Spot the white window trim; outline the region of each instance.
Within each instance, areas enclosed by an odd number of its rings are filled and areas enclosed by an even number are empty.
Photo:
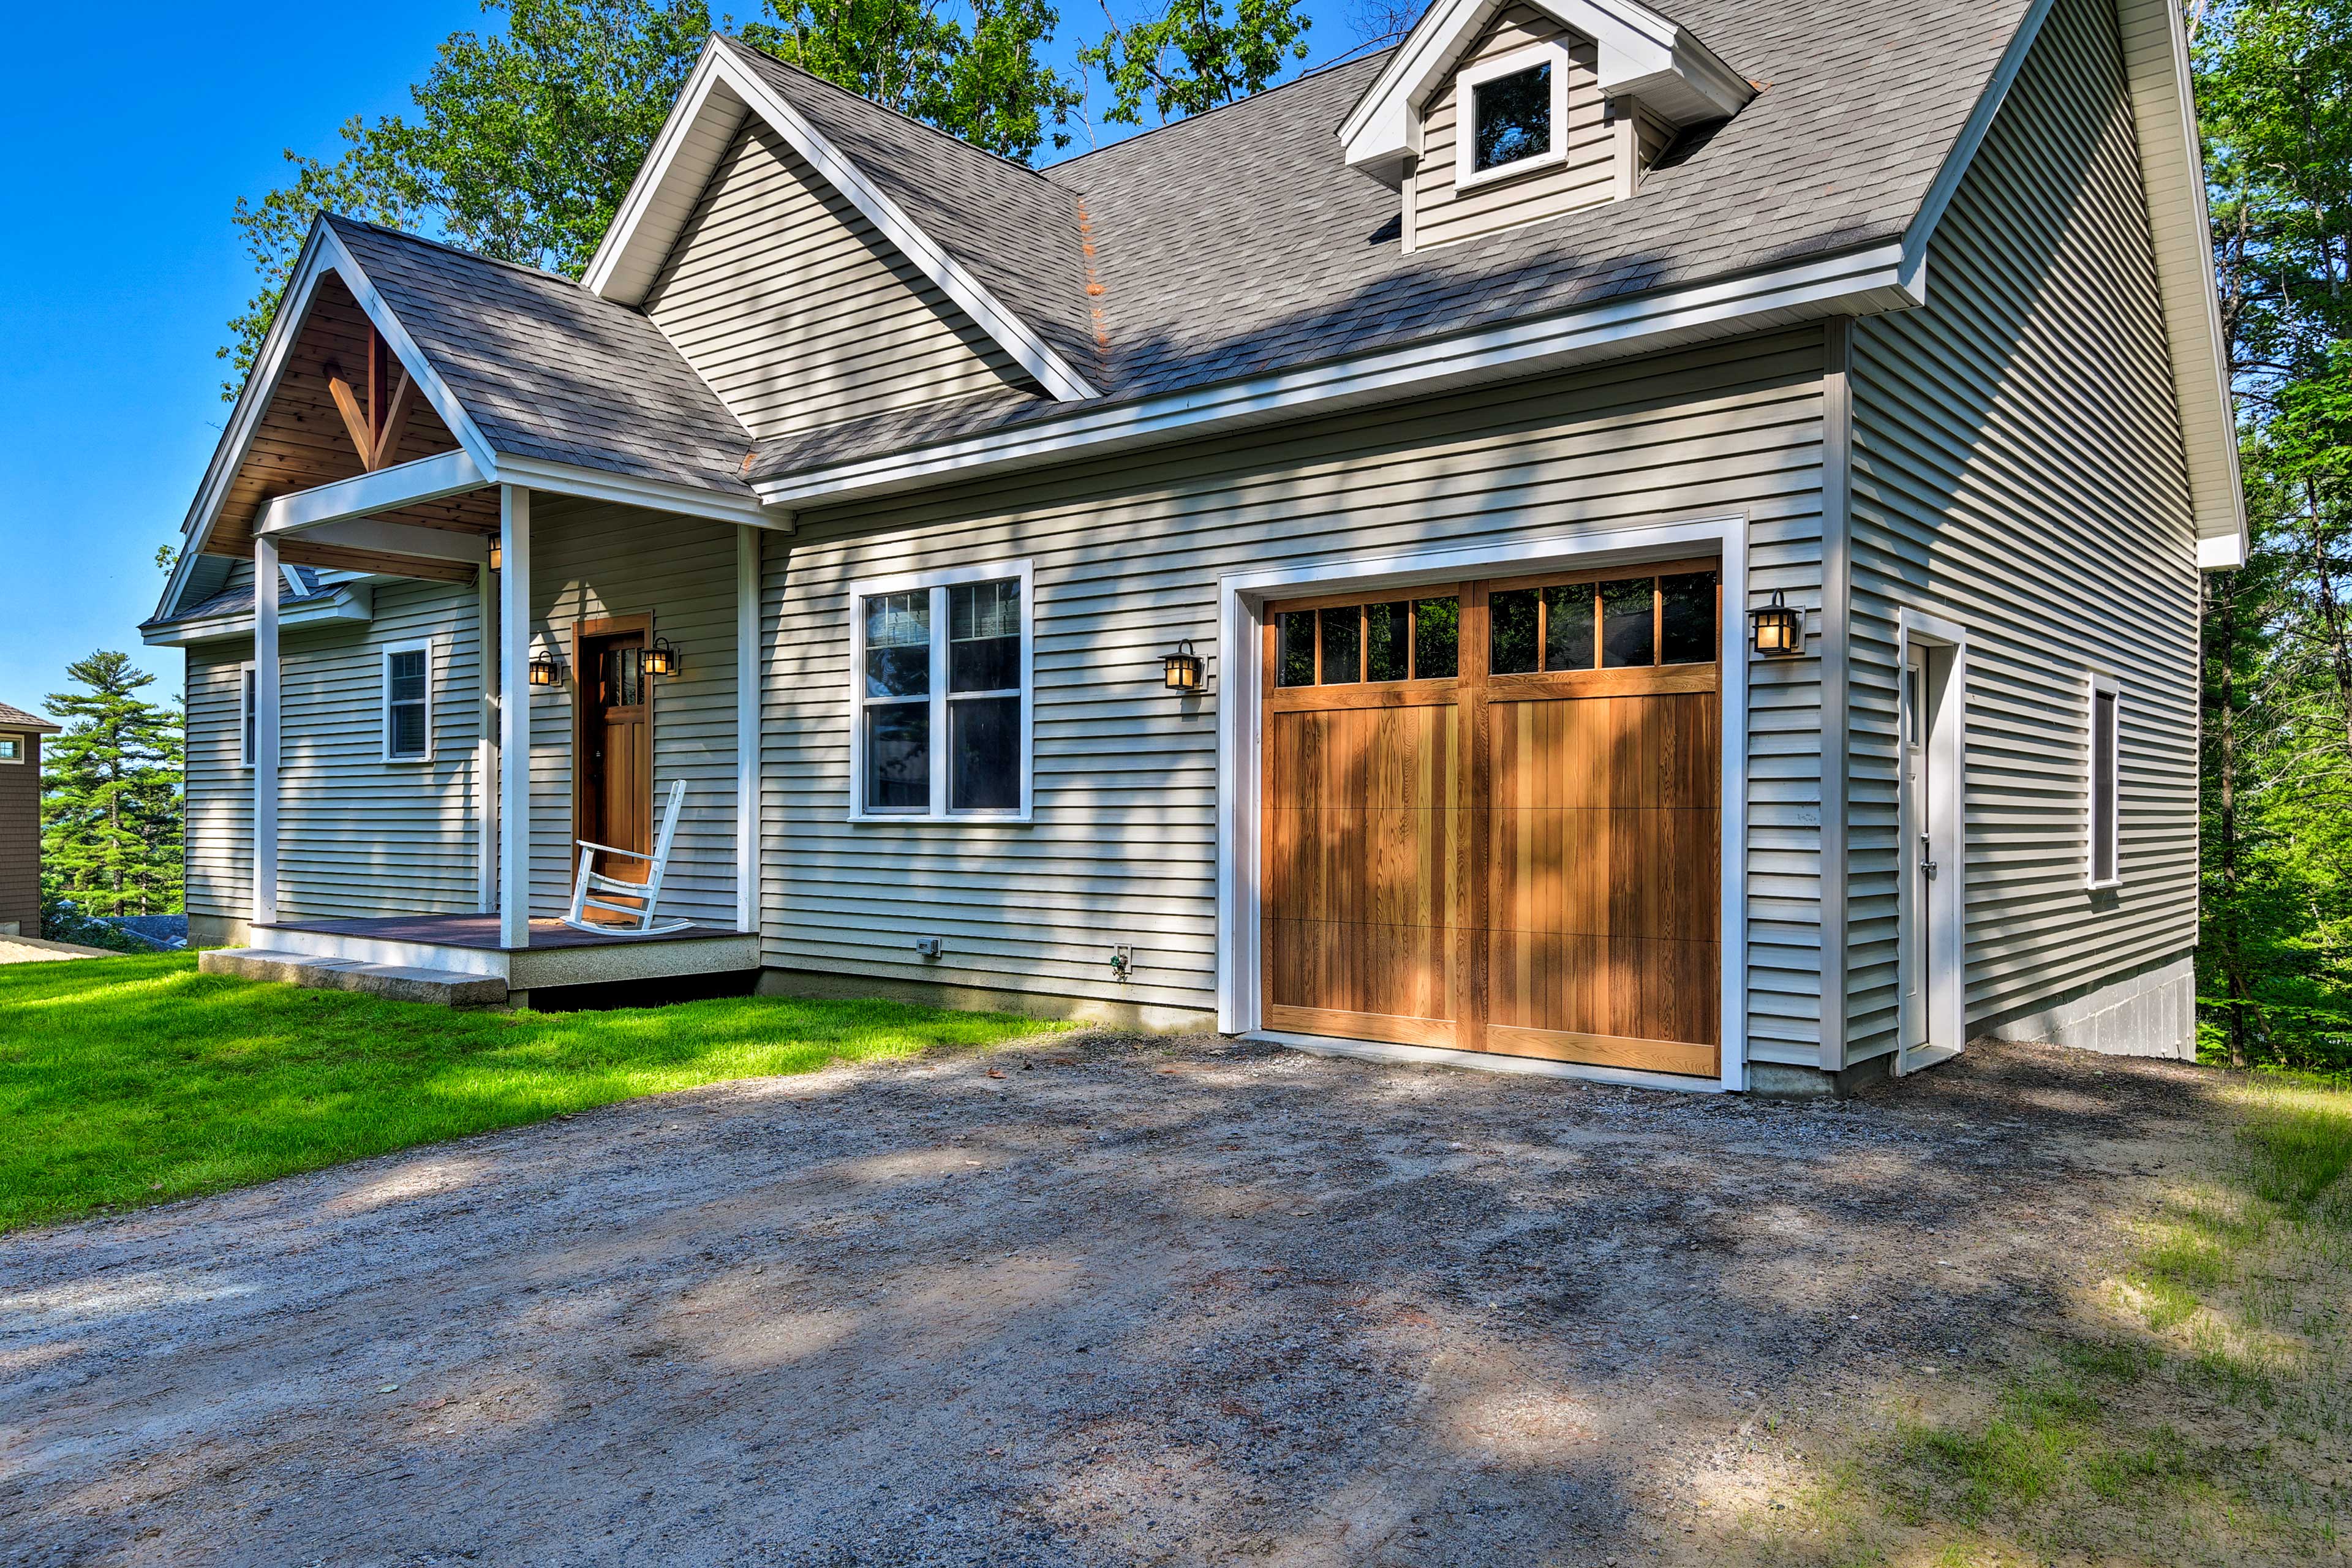
[[[2084,887],[2090,890],[2118,888],[2123,881],[2120,835],[2121,695],[2117,679],[2103,672],[2092,671],[2085,688]],[[2097,763],[2100,695],[2112,696],[2115,733],[2109,752],[2106,795],[2111,810],[2110,819],[2103,825],[2098,818],[2099,784],[2094,773]],[[2114,874],[2103,879],[2097,876],[2099,837],[2104,828]]]
[[[254,764],[253,752],[256,665],[249,660],[236,666],[236,766],[241,769],[250,769]]]
[[[850,703],[850,794],[847,821],[863,824],[953,823],[1028,823],[1033,820],[1035,689],[1034,663],[1035,640],[1033,562],[1024,559],[858,581],[850,585],[851,656],[848,677]],[[950,766],[945,752],[948,737],[948,637],[947,589],[959,584],[1010,579],[1019,580],[1021,712],[1019,808],[1015,811],[950,812],[948,808]],[[866,600],[871,596],[929,590],[931,626],[929,699],[932,747],[929,809],[921,812],[866,810],[865,794],[866,774],[865,735]]]
[[[1527,46],[1462,68],[1455,77],[1455,155],[1454,185],[1457,193],[1565,163],[1570,56],[1560,43],[1548,40]],[[1475,169],[1476,98],[1474,90],[1478,85],[1547,63],[1550,64],[1550,144],[1545,152],[1482,171]]]
[[[0,752],[0,764],[14,765],[23,765],[28,762],[30,748],[30,736],[14,731],[0,732],[0,742],[14,741],[16,744],[16,755],[11,756]]]
[[[435,755],[434,690],[437,662],[431,640],[425,639],[386,644],[380,650],[379,738],[383,761],[387,765],[406,766],[432,763]],[[408,756],[394,755],[391,749],[392,659],[394,655],[419,651],[425,655],[424,730],[425,744],[423,753]]]

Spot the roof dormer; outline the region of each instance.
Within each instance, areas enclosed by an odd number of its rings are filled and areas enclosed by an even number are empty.
[[[1753,98],[1755,89],[1684,28],[1628,0],[1443,0],[1424,16],[1349,114],[1339,132],[1348,163],[1402,191],[1406,249],[1443,244],[1635,194],[1642,176],[1684,127],[1727,119]]]

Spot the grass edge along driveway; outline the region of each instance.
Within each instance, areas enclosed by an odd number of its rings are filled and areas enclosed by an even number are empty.
[[[877,1000],[718,998],[649,1008],[558,1014],[470,1012],[198,973],[194,953],[15,964],[0,968],[0,1231],[220,1190],[629,1099],[735,1079],[812,1072],[831,1063],[910,1056],[936,1047],[982,1048],[1062,1026],[1008,1015],[946,1011]]]

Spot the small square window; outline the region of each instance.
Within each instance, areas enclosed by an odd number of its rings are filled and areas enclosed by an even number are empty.
[[[25,737],[20,734],[0,735],[0,763],[23,763],[26,759],[27,750]]]
[[[1473,85],[1471,91],[1473,128],[1473,171],[1482,173],[1552,152],[1552,63],[1547,62]]]

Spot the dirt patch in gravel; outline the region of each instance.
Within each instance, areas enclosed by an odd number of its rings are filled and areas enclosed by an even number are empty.
[[[153,1210],[0,1239],[0,1529],[9,1563],[1628,1563],[1744,1556],[1809,1478],[1801,1434],[1909,1382],[1971,1373],[2103,1277],[2117,1200],[2216,1115],[2199,1068],[1999,1046],[1848,1102],[1794,1105],[1330,1060],[1248,1044],[1091,1037],[695,1089]]]

